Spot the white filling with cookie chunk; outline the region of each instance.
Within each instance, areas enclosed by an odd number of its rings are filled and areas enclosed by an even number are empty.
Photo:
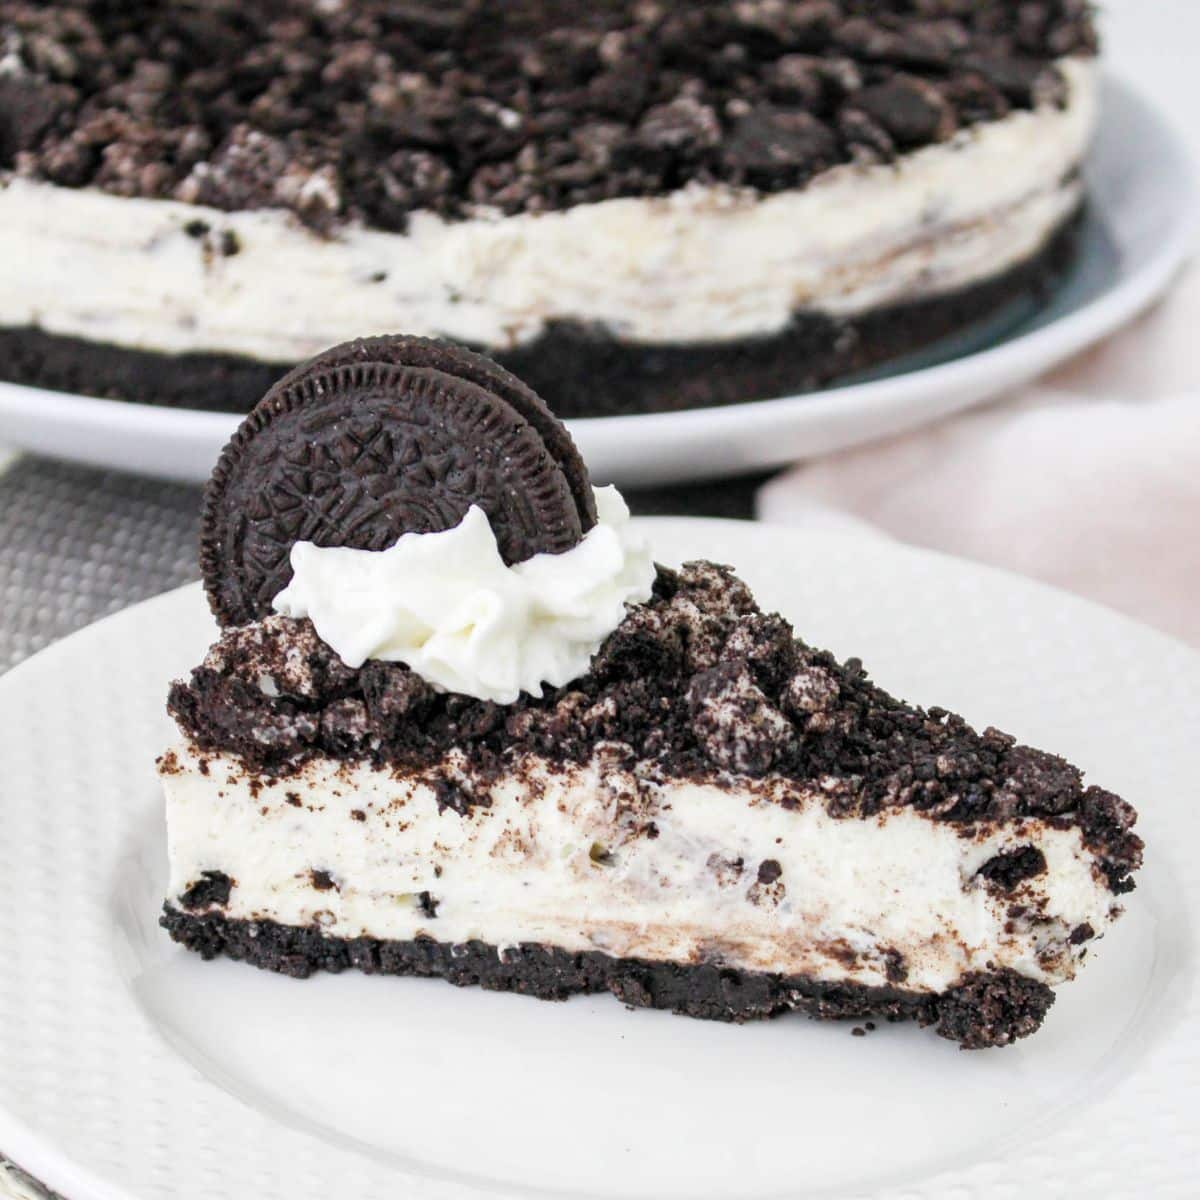
[[[868,817],[832,817],[821,785],[716,772],[709,782],[645,774],[604,743],[585,764],[557,764],[533,755],[513,758],[496,777],[484,777],[456,750],[427,771],[414,773],[319,757],[273,776],[250,771],[236,756],[204,752],[185,740],[159,760],[166,796],[171,876],[167,903],[187,911],[321,929],[328,937],[409,940],[423,935],[451,945],[476,940],[501,948],[527,943],[683,964],[714,963],[732,968],[937,993],[973,972],[1008,968],[1049,985],[1069,979],[1091,936],[1101,935],[1120,910],[1078,828],[1056,828],[1036,817],[956,826],[903,807]],[[1006,889],[978,874],[985,863],[1028,846],[1043,857],[1044,868]],[[226,904],[188,909],[188,892],[208,871],[222,872],[233,881]]]

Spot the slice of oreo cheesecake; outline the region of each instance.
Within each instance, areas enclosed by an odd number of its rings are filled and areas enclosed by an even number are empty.
[[[1086,0],[803,0],[593,0],[448,0],[440,5],[274,0],[270,4],[0,3],[0,378],[129,399],[246,412],[284,370],[339,339],[400,328],[474,345],[510,365],[566,417],[672,409],[756,399],[823,385],[944,338],[1026,309],[1068,264],[1084,189],[1080,171],[1095,122],[1095,30]]]
[[[1133,809],[1064,761],[935,708],[921,710],[885,694],[861,668],[804,644],[781,616],[763,612],[730,569],[707,562],[657,568],[614,489],[591,490],[576,448],[534,393],[492,363],[447,345],[396,337],[338,347],[284,378],[248,417],[219,461],[205,498],[200,561],[220,635],[201,665],[169,691],[180,739],[158,762],[167,800],[171,880],[162,923],[174,939],[207,957],[222,954],[297,977],[321,970],[420,975],[554,999],[607,990],[628,1003],[734,1022],[796,1010],[820,1017],[913,1018],[967,1047],[1004,1045],[1037,1029],[1055,994],[1116,916],[1142,858]]]

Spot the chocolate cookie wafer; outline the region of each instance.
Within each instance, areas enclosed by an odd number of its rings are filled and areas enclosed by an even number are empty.
[[[242,624],[270,613],[273,600],[291,579],[290,550],[297,541],[381,551],[407,532],[432,532],[454,527],[474,504],[487,513],[503,558],[512,564],[542,552],[559,553],[578,543],[585,530],[571,482],[538,428],[507,397],[470,378],[487,379],[475,364],[450,347],[433,344],[443,369],[376,362],[342,362],[336,347],[330,363],[303,366],[269,392],[241,425],[219,460],[205,493],[201,524],[200,563],[210,605],[222,625]]]
[[[488,357],[447,341],[406,335],[387,335],[358,339],[337,345],[292,369],[271,390],[268,395],[287,388],[312,373],[343,365],[373,363],[434,369],[478,385],[501,397],[537,431],[566,477],[579,510],[581,524],[585,533],[596,523],[595,503],[588,471],[570,434],[540,396],[520,379]]]

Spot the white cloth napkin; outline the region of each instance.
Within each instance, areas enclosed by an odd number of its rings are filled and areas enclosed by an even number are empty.
[[[896,438],[795,468],[767,483],[758,495],[758,515],[764,520],[802,526],[870,531],[1014,570],[1092,598],[1200,646],[1200,266],[1194,266],[1160,305],[1140,321],[1010,400]]]

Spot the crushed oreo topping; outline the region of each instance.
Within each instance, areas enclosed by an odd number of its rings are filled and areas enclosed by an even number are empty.
[[[727,567],[696,561],[676,572],[660,567],[651,600],[633,608],[599,650],[587,675],[537,698],[526,695],[510,707],[436,692],[400,663],[370,662],[357,672],[346,669],[306,622],[276,617],[226,631],[200,667],[170,688],[169,711],[201,748],[238,754],[253,768],[281,772],[316,754],[416,769],[436,767],[452,747],[464,752],[475,773],[502,772],[512,755],[530,752],[558,761],[583,761],[615,742],[651,776],[702,778],[720,770],[738,777],[778,776],[818,787],[832,817],[867,817],[884,810],[911,808],[933,819],[964,825],[1031,815],[1081,829],[1085,842],[1098,856],[1114,893],[1126,891],[1141,860],[1142,842],[1130,831],[1137,816],[1129,805],[1097,787],[1084,788],[1080,772],[1060,758],[1023,746],[993,728],[977,734],[962,718],[939,708],[924,710],[896,700],[871,682],[855,658],[843,663],[795,638],[786,620],[760,612],[747,588]],[[477,800],[449,779],[439,794],[440,806],[464,813]],[[277,694],[260,686],[269,677]]]
[[[693,730],[708,759],[715,764],[742,774],[764,775],[787,751],[796,734],[793,724],[771,702],[755,682],[749,664],[736,660],[721,663],[695,676],[688,687],[687,699],[693,722]]]
[[[229,210],[283,207],[320,232],[350,220],[399,231],[417,209],[457,217],[481,205],[512,213],[551,210],[619,196],[656,195],[693,183],[723,182],[771,191],[796,187],[835,163],[876,159],[949,137],[956,129],[1066,97],[1056,58],[1095,53],[1096,39],[1089,0],[741,0],[596,0],[584,6],[560,0],[450,0],[438,6],[363,0],[345,4],[292,0],[194,5],[84,0],[53,4],[0,0],[0,168],[67,187],[92,186],[120,196],[169,198]]]
[[[271,615],[255,623],[243,627],[238,637],[220,640],[211,647],[202,664],[204,670],[241,679],[253,684],[265,698],[290,697],[298,701],[307,701],[338,692],[354,682],[356,673],[346,666],[317,635],[310,622],[298,622],[276,615]]]

